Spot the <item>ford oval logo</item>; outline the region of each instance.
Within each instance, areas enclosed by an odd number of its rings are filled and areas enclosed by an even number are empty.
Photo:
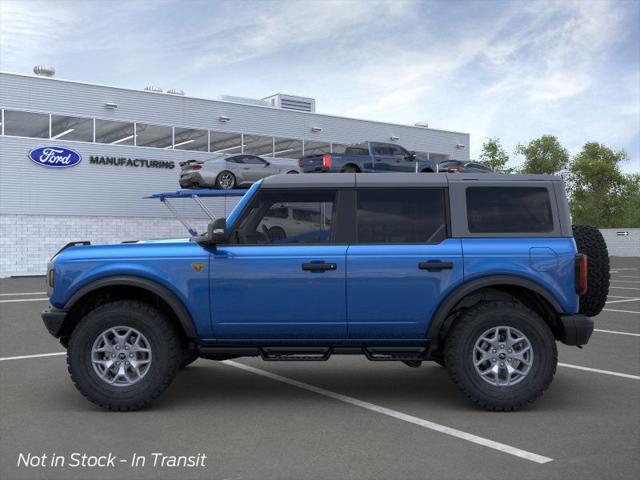
[[[61,147],[48,146],[46,147],[39,147],[31,150],[28,155],[29,159],[35,163],[42,166],[56,168],[65,168],[74,166],[80,163],[82,159],[80,154],[73,150]]]

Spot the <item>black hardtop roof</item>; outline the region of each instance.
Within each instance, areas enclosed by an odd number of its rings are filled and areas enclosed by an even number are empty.
[[[536,182],[543,181],[562,182],[561,178],[553,175],[521,174],[464,173],[343,173],[318,173],[316,174],[304,174],[294,175],[290,174],[276,175],[265,178],[262,182],[261,188],[294,188],[301,187],[312,188],[335,187],[409,187],[432,186],[446,186],[450,184],[464,182],[495,185],[501,182]]]

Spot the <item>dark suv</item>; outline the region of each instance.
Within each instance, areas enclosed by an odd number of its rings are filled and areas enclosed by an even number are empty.
[[[492,410],[513,410],[524,406],[541,395],[553,378],[557,363],[556,340],[569,345],[586,345],[594,328],[590,317],[602,310],[608,289],[608,255],[599,232],[589,227],[572,227],[562,181],[558,177],[481,174],[331,174],[272,176],[253,185],[227,219],[213,220],[206,234],[188,240],[72,246],[53,257],[48,273],[51,308],[42,314],[47,329],[68,348],[68,366],[74,383],[87,398],[105,408],[124,411],[141,407],[164,391],[180,368],[199,357],[217,360],[259,355],[265,360],[325,360],[333,354],[363,354],[372,361],[401,361],[413,368],[430,359],[444,365],[463,394],[479,405]],[[274,218],[280,230],[274,235]]]

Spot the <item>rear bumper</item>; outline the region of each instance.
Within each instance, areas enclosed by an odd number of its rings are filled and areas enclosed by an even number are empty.
[[[560,341],[567,345],[578,346],[587,344],[592,334],[594,327],[594,323],[592,319],[582,314],[575,314],[571,315],[564,315],[560,316],[561,326],[561,333]]]
[[[200,173],[189,173],[181,175],[179,182],[181,188],[189,188],[195,186],[209,186]]]
[[[50,334],[55,337],[59,338],[62,332],[67,313],[66,311],[57,309],[54,307],[50,306],[42,312],[41,316],[46,327]]]

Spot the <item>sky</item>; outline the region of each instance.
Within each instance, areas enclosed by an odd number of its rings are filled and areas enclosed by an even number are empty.
[[[545,134],[553,134],[574,155],[586,141],[597,141],[629,155],[622,169],[640,173],[640,0],[386,1],[297,0],[293,1],[99,0],[58,1],[0,0],[0,71],[29,74],[35,64],[53,65],[59,78],[138,89],[150,84],[165,88],[180,88],[190,96],[209,98],[225,95],[262,98],[277,92],[316,98],[317,112],[402,124],[426,122],[433,128],[471,133],[471,158],[478,158],[485,138],[499,136],[514,166],[523,162],[514,152],[516,145]]]

